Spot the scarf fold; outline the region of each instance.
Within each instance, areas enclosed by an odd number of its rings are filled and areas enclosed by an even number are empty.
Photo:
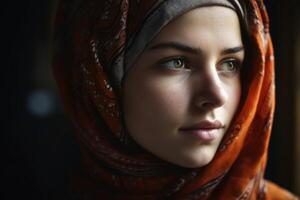
[[[274,60],[272,44],[269,32],[269,20],[262,0],[245,0],[245,9],[237,1],[217,0],[103,0],[76,1],[62,0],[57,15],[56,25],[57,35],[57,48],[54,59],[53,71],[57,82],[65,110],[71,119],[76,130],[76,136],[81,147],[83,170],[74,177],[74,185],[72,194],[97,199],[275,199],[296,199],[291,194],[275,185],[264,180],[264,174],[274,110]],[[247,72],[243,87],[243,101],[212,162],[205,167],[194,169],[186,169],[175,166],[162,160],[139,148],[130,149],[130,139],[123,127],[122,113],[120,105],[122,80],[149,41],[170,21],[176,17],[196,7],[209,4],[222,5],[236,10],[241,20],[245,21],[249,30],[249,42],[251,46],[246,68]]]

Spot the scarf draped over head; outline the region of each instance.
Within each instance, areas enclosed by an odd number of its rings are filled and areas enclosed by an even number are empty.
[[[289,193],[263,179],[274,109],[274,61],[272,45],[269,33],[268,17],[262,0],[245,0],[245,9],[235,0],[93,0],[86,1],[80,0],[62,0],[58,10],[56,23],[57,45],[54,60],[53,70],[64,106],[75,127],[82,154],[83,172],[76,176],[75,184],[73,193],[88,195],[97,199],[232,199],[272,199],[274,194],[279,199],[292,199]],[[251,47],[247,64],[247,79],[243,83],[243,101],[212,162],[206,166],[195,169],[183,169],[161,160],[143,150],[130,150],[128,143],[130,139],[123,125],[121,103],[121,90],[123,78],[147,45],[165,25],[176,17],[194,8],[207,5],[218,5],[227,7],[235,10],[240,18],[241,23],[247,23]]]

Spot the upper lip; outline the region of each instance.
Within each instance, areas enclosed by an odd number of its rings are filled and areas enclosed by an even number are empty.
[[[181,128],[180,130],[187,131],[187,130],[191,130],[208,129],[217,129],[224,128],[224,126],[221,122],[217,120],[213,121],[210,121],[206,120],[190,126]]]

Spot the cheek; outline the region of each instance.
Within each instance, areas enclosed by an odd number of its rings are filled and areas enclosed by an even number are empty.
[[[241,86],[240,79],[235,79],[237,80],[233,80],[228,86],[227,84],[227,92],[229,99],[228,97],[227,109],[229,113],[231,113],[232,117],[234,115],[239,105],[241,96]]]
[[[149,79],[144,79],[139,82],[139,84],[131,85],[127,88],[125,88],[124,103],[124,107],[125,121],[128,129],[155,129],[155,131],[161,131],[158,129],[169,129],[177,125],[185,114],[186,107],[188,107],[188,96],[184,87],[184,85],[175,83],[171,80],[155,78]]]

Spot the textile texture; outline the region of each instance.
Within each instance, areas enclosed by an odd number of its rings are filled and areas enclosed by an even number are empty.
[[[144,49],[136,44],[137,39],[144,25],[150,21],[156,11],[168,1],[156,0],[100,0],[78,1],[62,0],[59,7],[56,21],[57,45],[54,60],[53,71],[58,85],[61,98],[66,112],[74,124],[82,155],[82,170],[73,177],[72,193],[83,198],[98,199],[271,199],[297,199],[288,192],[275,185],[264,180],[264,175],[275,104],[274,99],[274,59],[272,45],[269,32],[269,20],[262,0],[245,0],[245,11],[244,16],[249,32],[247,59],[246,65],[247,71],[243,80],[243,98],[242,103],[212,162],[206,166],[195,169],[187,169],[176,166],[161,160],[140,148],[134,146],[123,125],[121,97],[122,78],[126,75],[128,65],[136,59],[131,57],[132,51]],[[184,12],[197,6],[197,1],[189,0],[190,4]],[[133,57],[138,54],[134,52]]]

